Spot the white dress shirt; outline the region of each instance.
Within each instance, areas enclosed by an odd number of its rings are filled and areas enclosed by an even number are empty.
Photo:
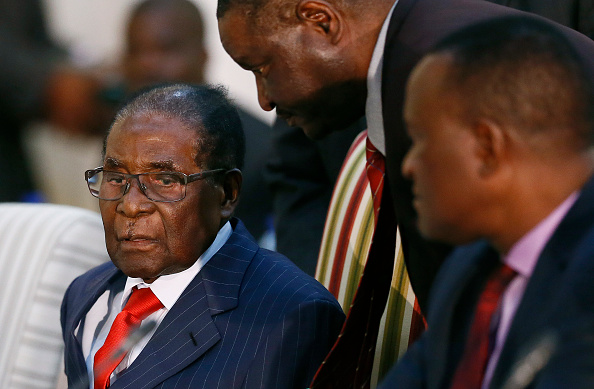
[[[385,44],[389,23],[393,12],[399,0],[396,0],[393,5],[384,22],[376,43],[368,69],[367,84],[366,115],[368,131],[368,137],[372,144],[385,156],[385,144],[383,123],[382,102],[382,73]]]

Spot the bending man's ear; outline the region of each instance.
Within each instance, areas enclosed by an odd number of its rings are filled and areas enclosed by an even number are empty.
[[[315,30],[325,35],[329,38],[331,43],[335,43],[340,40],[343,29],[343,20],[341,15],[336,9],[334,5],[322,0],[301,0],[297,5],[296,11],[298,19],[312,27]]]

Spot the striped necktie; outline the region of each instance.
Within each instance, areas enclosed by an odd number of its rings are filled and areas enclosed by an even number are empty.
[[[373,199],[375,220],[377,221],[380,208],[385,176],[385,160],[383,156],[367,138],[366,141],[366,156],[367,160],[366,171],[368,178]]]
[[[316,374],[311,385],[311,389],[350,388],[364,389],[369,388],[380,322],[389,293],[394,263],[394,252],[396,245],[396,223],[389,193],[388,186],[384,186],[385,181],[384,158],[367,139],[367,172],[374,201],[374,211],[377,217],[376,227],[367,262],[346,320],[337,341]],[[386,208],[386,212],[379,213],[380,203],[382,208]]]

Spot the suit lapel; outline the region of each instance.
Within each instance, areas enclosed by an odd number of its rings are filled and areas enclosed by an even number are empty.
[[[188,286],[179,299],[166,316],[149,342],[134,362],[113,384],[111,388],[151,388],[181,370],[194,361],[220,340],[220,335],[213,321],[208,304],[202,278],[198,275]]]
[[[492,379],[492,385],[498,388],[507,377],[521,352],[519,345],[525,346],[530,340],[542,334],[551,324],[551,307],[556,305],[555,303],[558,291],[558,286],[563,277],[565,266],[565,253],[557,251],[557,247],[548,245],[548,247],[539,258],[538,262],[530,279],[512,322]]]
[[[584,240],[584,236],[594,228],[594,177],[582,189],[581,195],[562,221],[542,252],[519,305],[511,326],[492,380],[492,387],[501,386],[518,358],[520,351],[517,346],[521,344],[525,345],[527,340],[543,334],[544,331],[554,328],[559,314],[563,309],[564,299],[568,297],[559,290],[568,284],[566,270],[578,254],[574,249]]]
[[[428,335],[432,337],[432,343],[437,346],[431,350],[431,357],[427,359],[428,371],[432,372],[428,377],[428,388],[436,388],[443,387],[443,382],[449,382],[459,359],[462,353],[469,326],[480,292],[493,266],[497,263],[498,255],[484,242],[481,242],[458,248],[444,264],[444,269],[440,274],[446,274],[446,277],[438,278],[437,283],[442,282],[446,285],[439,285],[433,290],[446,291],[433,296],[430,305],[438,309],[430,311],[428,319],[429,330]]]
[[[72,304],[73,314],[68,316],[68,322],[66,323],[65,332],[67,339],[65,339],[67,352],[71,362],[77,371],[77,376],[87,378],[87,369],[80,342],[75,333],[77,327],[96,301],[108,288],[113,283],[121,279],[125,280],[123,273],[119,272],[115,266],[111,265],[109,269],[101,275],[90,280],[79,293]]]
[[[168,378],[176,374],[201,357],[221,339],[221,335],[213,319],[216,315],[236,307],[244,274],[258,248],[256,244],[240,222],[234,219],[234,231],[228,241],[211,259],[183,292],[179,299],[168,313],[147,345],[135,361],[112,385],[112,389],[123,388],[154,387]]]

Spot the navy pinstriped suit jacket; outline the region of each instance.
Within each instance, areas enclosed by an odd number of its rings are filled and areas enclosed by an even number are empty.
[[[189,285],[166,316],[145,348],[134,362],[112,385],[111,389],[130,388],[219,388],[223,389],[240,388],[305,388],[337,337],[345,317],[337,301],[323,286],[300,270],[284,256],[258,247],[253,238],[238,219],[232,219],[233,233],[227,242],[213,257]],[[91,270],[75,280],[68,289],[63,302],[61,316],[63,334],[65,342],[65,368],[70,387],[80,380],[86,380],[87,372],[79,341],[73,331],[96,300],[110,284],[124,280],[126,275],[109,263]]]

